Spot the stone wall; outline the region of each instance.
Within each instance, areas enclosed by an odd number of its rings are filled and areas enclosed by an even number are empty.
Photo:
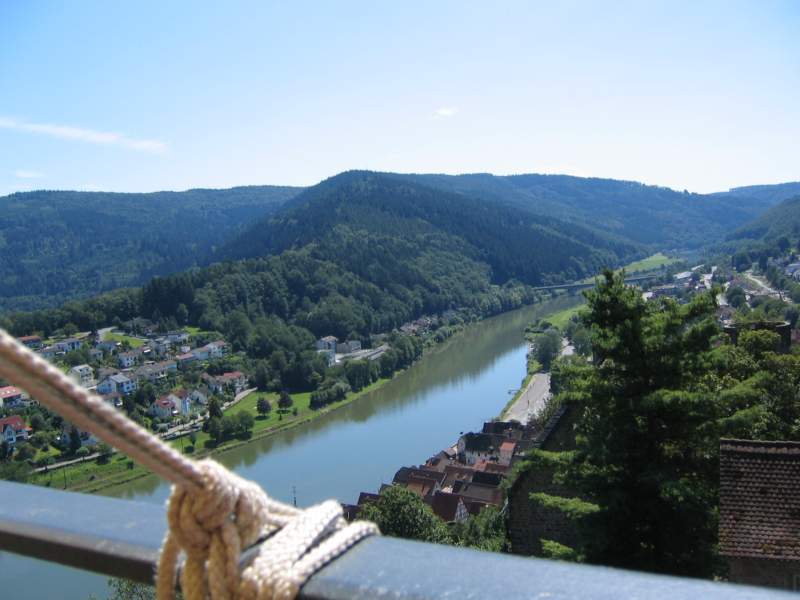
[[[730,557],[728,561],[729,569],[729,580],[736,583],[779,588],[789,590],[800,591],[800,561],[795,561],[749,558]]]
[[[553,481],[555,466],[537,466],[520,472],[508,491],[508,511],[506,525],[512,553],[524,555],[542,555],[541,539],[552,540],[574,548],[578,540],[577,532],[573,523],[560,511],[543,507],[530,502],[529,494],[536,492],[546,493],[554,496],[575,497],[576,493]],[[555,452],[575,449],[574,431],[578,410],[574,407],[568,407],[557,412],[543,430],[544,434],[537,439],[535,446],[540,449]]]

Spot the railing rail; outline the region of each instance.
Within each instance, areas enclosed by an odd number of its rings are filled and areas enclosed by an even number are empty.
[[[382,537],[365,540],[312,577],[302,590],[302,598],[320,600],[383,598],[414,599],[455,598],[462,600],[478,598],[573,600],[776,600],[798,596],[774,590],[656,575],[512,556]],[[113,576],[151,583],[160,545],[165,532],[166,524],[163,506],[61,491],[0,481],[0,549],[49,561]]]

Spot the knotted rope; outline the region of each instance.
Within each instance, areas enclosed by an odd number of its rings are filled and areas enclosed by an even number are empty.
[[[158,475],[174,484],[168,503],[168,532],[161,549],[156,582],[157,597],[161,600],[171,600],[175,595],[176,579],[180,570],[181,589],[187,600],[287,600],[295,598],[304,582],[315,572],[367,536],[379,534],[377,527],[369,522],[346,523],[339,502],[327,501],[303,511],[270,498],[259,486],[236,475],[213,460],[192,461],[75,382],[54,366],[28,349],[4,331],[0,330],[0,376],[30,393],[40,402],[79,428],[90,432]],[[264,538],[249,566],[240,572],[241,552]],[[182,554],[186,558],[181,569],[180,561]]]

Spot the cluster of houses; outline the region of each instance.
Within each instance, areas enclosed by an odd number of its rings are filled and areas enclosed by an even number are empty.
[[[92,364],[79,364],[68,369],[67,374],[77,383],[96,392],[108,403],[119,408],[123,405],[124,398],[133,394],[145,383],[157,384],[191,364],[225,357],[228,346],[223,340],[214,341],[197,348],[191,348],[189,334],[182,331],[171,332],[157,337],[144,319],[127,324],[137,331],[151,336],[139,347],[124,351],[121,343],[112,339],[104,340],[86,333],[55,341],[47,346],[39,336],[22,336],[19,341],[49,360],[56,361],[64,355],[86,347]],[[191,389],[181,388],[162,395],[155,400],[148,409],[150,415],[165,421],[178,417],[187,417],[203,410],[212,396],[225,394],[233,396],[247,389],[248,377],[239,370],[218,375],[202,374],[200,384]],[[29,429],[20,415],[12,415],[0,421],[0,441],[8,441],[11,445],[28,438]],[[25,407],[31,400],[23,391],[13,386],[0,387],[0,408]],[[88,433],[80,432],[84,444],[97,443]],[[66,422],[62,434],[68,434],[72,426]],[[109,366],[96,367],[100,361]]]
[[[671,282],[665,284],[654,286],[643,293],[644,300],[653,300],[662,297],[668,297],[677,298],[690,296],[695,293],[710,290],[712,287],[712,278],[718,267],[713,266],[710,273],[701,274],[700,271],[706,265],[698,265],[690,270],[678,273],[674,275]]]
[[[0,443],[4,442],[13,448],[17,442],[26,440],[30,437],[31,429],[20,415],[11,415],[0,419]],[[30,397],[25,392],[14,386],[4,386],[0,388],[0,408],[8,408],[12,409],[25,407],[31,403]]]
[[[361,492],[357,505],[345,505],[348,518],[356,518],[361,507],[366,503],[375,502],[389,485],[402,486],[414,492],[446,523],[459,523],[478,513],[486,506],[500,506],[504,500],[501,485],[515,462],[533,445],[535,438],[533,430],[516,421],[494,421],[485,423],[481,431],[463,434],[455,445],[442,451],[428,459],[424,464],[412,467],[403,467],[397,471],[391,484],[384,484],[378,494]]]
[[[334,336],[326,336],[317,340],[316,345],[317,352],[326,358],[328,366],[333,366],[348,360],[378,360],[389,348],[388,344],[382,344],[375,348],[362,349],[361,341],[355,340],[340,341]]]
[[[403,324],[399,328],[400,332],[407,335],[421,335],[427,333],[440,324],[448,322],[458,314],[453,310],[446,310],[441,316],[431,315],[424,315],[417,319]]]

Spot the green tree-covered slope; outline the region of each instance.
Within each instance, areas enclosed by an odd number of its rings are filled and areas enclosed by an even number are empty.
[[[419,184],[405,177],[375,173],[354,171],[331,178],[295,197],[279,211],[256,224],[232,241],[223,252],[231,258],[253,257],[307,247],[316,258],[331,260],[381,287],[415,281],[422,271],[438,278],[447,276],[443,264],[456,260],[488,265],[491,282],[502,283],[514,279],[533,285],[567,281],[596,273],[602,266],[613,265],[642,252],[642,247],[575,223],[569,223],[549,216],[532,214],[498,199],[479,199]],[[438,261],[425,260],[430,253],[437,253]]]
[[[748,195],[731,193],[704,195],[676,191],[668,188],[620,180],[552,175],[529,174],[509,176],[496,176],[487,174],[455,175],[417,175],[403,176],[428,185],[477,197],[502,201],[536,214],[550,216],[617,236],[622,239],[660,249],[701,247],[722,240],[726,234],[756,217],[774,203],[786,197],[778,190],[774,194]]]
[[[178,271],[194,265],[206,264],[213,258],[216,248],[244,226],[270,212],[298,192],[299,188],[263,186],[234,188],[226,190],[191,190],[184,192],[161,192],[146,194],[126,194],[95,192],[43,191],[14,194],[0,198],[0,310],[26,309],[57,305],[70,298],[92,295],[106,290],[143,283],[154,275]]]
[[[756,219],[735,231],[729,236],[729,240],[737,241],[756,240],[767,242],[775,240],[784,236],[796,240],[800,238],[800,194],[795,197],[784,201],[768,210]]]

